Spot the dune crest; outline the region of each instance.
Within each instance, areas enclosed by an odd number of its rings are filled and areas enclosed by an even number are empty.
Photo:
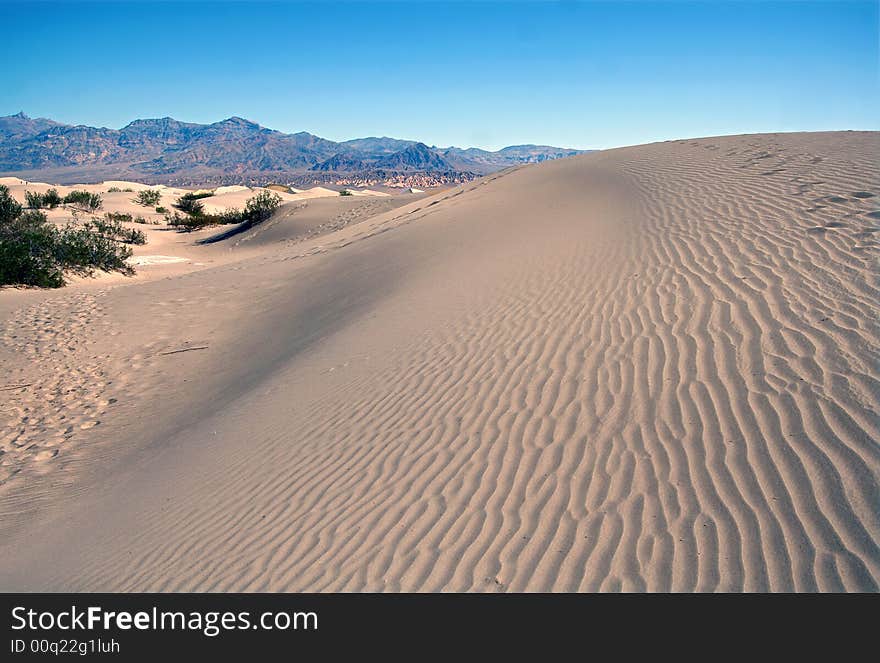
[[[107,373],[90,398],[114,404],[62,469],[2,498],[0,588],[37,590],[350,591],[756,591],[877,590],[880,577],[880,463],[877,236],[880,211],[880,133],[837,132],[722,137],[668,142],[590,154],[500,173],[296,244],[268,244],[260,255],[175,278],[108,290],[94,297],[71,291],[19,311],[3,339],[7,353],[27,345],[25,329],[99,309],[102,329],[81,324],[82,344]],[[38,494],[40,513],[21,510]]]

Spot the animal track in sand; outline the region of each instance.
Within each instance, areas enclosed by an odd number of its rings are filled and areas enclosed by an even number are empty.
[[[63,464],[67,452],[80,441],[77,435],[98,425],[102,417],[116,400],[108,397],[108,391],[118,392],[125,376],[112,382],[107,378],[110,356],[92,355],[90,349],[95,338],[114,334],[100,303],[103,292],[95,294],[65,294],[19,310],[7,320],[0,336],[0,344],[16,361],[10,361],[4,381],[10,384],[0,392],[0,491],[5,492],[11,484],[32,471],[44,472],[46,465]]]

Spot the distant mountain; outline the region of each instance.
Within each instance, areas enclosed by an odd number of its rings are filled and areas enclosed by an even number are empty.
[[[378,153],[360,152],[342,152],[312,167],[313,171],[352,172],[365,171],[365,170],[434,172],[451,172],[457,169],[442,157],[422,143],[411,143],[399,151],[388,153],[384,151]]]
[[[341,152],[336,154],[324,161],[311,167],[312,171],[335,172],[353,172],[368,169],[369,155],[365,153],[351,152]]]
[[[509,146],[494,153],[476,148],[463,149],[454,147],[437,149],[438,153],[457,168],[483,173],[491,172],[515,165],[531,163],[539,163],[544,161],[572,156],[584,152],[579,150],[534,145]]]
[[[455,170],[455,167],[441,156],[422,143],[417,143],[397,152],[378,159],[375,166],[382,169],[399,170],[438,171],[446,171]]]
[[[382,154],[391,154],[405,149],[416,144],[416,141],[411,141],[385,137],[366,137],[368,138],[355,139],[344,141],[338,144],[344,149],[354,152],[360,152],[377,155]]]
[[[59,124],[51,120],[41,118],[33,119],[21,112],[14,115],[4,117],[0,117],[0,140],[21,139],[34,136]]]
[[[285,134],[236,116],[211,124],[184,123],[169,117],[135,120],[121,129],[66,125],[45,118],[32,119],[22,113],[0,118],[0,174],[50,174],[59,182],[119,178],[182,184],[280,180],[295,182],[317,181],[346,183],[405,177],[416,173],[428,176],[418,181],[456,182],[521,163],[532,163],[579,153],[575,150],[531,145],[509,147],[494,153],[477,149],[433,148],[419,142],[385,137],[361,138],[337,143],[305,132]]]

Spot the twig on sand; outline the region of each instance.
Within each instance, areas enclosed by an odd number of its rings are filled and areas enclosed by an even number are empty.
[[[32,383],[29,383],[25,384],[11,385],[0,387],[0,391],[11,390],[22,388],[26,387],[31,386]]]
[[[197,346],[185,348],[164,352],[159,353],[159,355],[168,355],[190,351],[197,350],[206,349],[210,346]]]

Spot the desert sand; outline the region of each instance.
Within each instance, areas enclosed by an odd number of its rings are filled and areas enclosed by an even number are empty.
[[[243,209],[248,199],[265,189],[258,187],[226,186],[200,190],[193,190],[161,185],[145,185],[140,183],[124,181],[107,181],[99,184],[55,185],[42,182],[26,181],[16,177],[0,177],[0,184],[7,186],[12,196],[24,205],[26,191],[43,194],[52,187],[63,197],[76,189],[101,194],[103,205],[97,215],[107,212],[124,213],[143,217],[149,221],[161,221],[165,214],[156,212],[154,208],[141,206],[135,200],[137,192],[147,189],[157,190],[161,193],[159,205],[170,212],[174,212],[174,204],[179,197],[191,191],[213,193],[210,197],[200,199],[205,212],[211,214],[219,213],[231,208]],[[270,190],[280,197],[283,204],[319,198],[340,198],[340,191],[316,186],[309,189],[297,190],[294,194]],[[51,210],[43,210],[50,220],[59,221],[73,220],[70,207],[59,207]],[[387,197],[391,194],[376,190],[348,188],[351,196]],[[81,211],[78,216],[83,219],[89,215]],[[119,191],[108,192],[111,188]]]
[[[0,590],[383,591],[876,591],[880,582],[880,371],[877,250],[880,227],[880,133],[838,132],[739,136],[676,141],[599,152],[498,173],[440,194],[355,212],[349,205],[381,205],[384,198],[290,201],[264,229],[216,243],[140,247],[147,254],[191,256],[200,268],[150,264],[154,277],[81,279],[59,292],[0,290],[0,415]]]

